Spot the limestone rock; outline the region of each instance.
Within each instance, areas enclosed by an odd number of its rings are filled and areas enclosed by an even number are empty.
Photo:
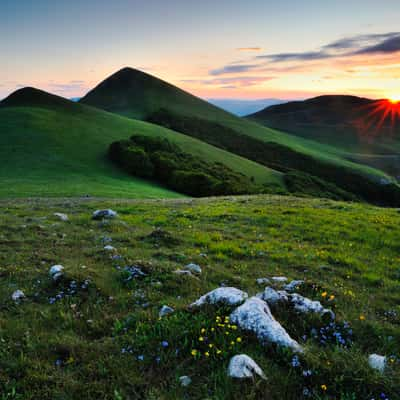
[[[11,297],[14,302],[19,303],[26,297],[23,291],[21,290],[18,290],[14,291]]]
[[[67,222],[69,219],[67,214],[57,212],[53,214],[53,215],[59,219],[64,222]]]
[[[234,378],[240,379],[247,378],[253,378],[255,374],[261,376],[259,377],[266,378],[262,370],[254,360],[248,356],[244,354],[240,354],[232,357],[229,363],[228,370],[228,376]]]
[[[200,274],[202,273],[202,270],[200,266],[196,264],[192,263],[190,263],[184,267],[184,269],[193,273]]]
[[[59,280],[63,275],[64,273],[64,267],[61,265],[54,265],[50,268],[49,273],[50,277],[55,281]]]
[[[117,212],[114,211],[110,209],[106,209],[102,210],[97,210],[93,212],[92,219],[98,220],[103,219],[107,219],[114,218],[117,216]]]
[[[386,357],[381,355],[375,354],[371,354],[368,359],[368,364],[369,362],[370,367],[382,373],[384,372],[386,365]]]
[[[201,297],[189,307],[197,307],[201,306],[205,304],[221,304],[233,306],[238,305],[244,302],[248,298],[248,294],[236,288],[232,287],[221,287],[216,289],[209,292]]]
[[[174,311],[174,309],[166,305],[163,305],[160,310],[159,313],[159,317],[161,317],[161,318],[165,316],[173,313]]]

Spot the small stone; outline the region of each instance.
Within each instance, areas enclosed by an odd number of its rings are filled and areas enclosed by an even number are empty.
[[[53,215],[62,221],[67,222],[69,219],[67,214],[57,212],[53,214]]]
[[[190,271],[186,270],[185,270],[177,269],[179,270],[175,270],[174,273],[178,275],[184,275],[193,277],[193,275]]]
[[[232,306],[238,305],[244,302],[248,298],[248,294],[236,288],[232,287],[220,287],[211,291],[199,298],[196,302],[192,303],[190,307],[199,307],[205,304],[211,304],[213,305],[218,304],[222,304]]]
[[[266,287],[263,293],[257,294],[257,297],[260,298],[272,306],[277,304],[278,303],[284,303],[289,301],[287,292],[285,291],[280,291],[282,290],[277,291],[274,289],[270,287]]]
[[[304,280],[294,280],[284,286],[284,289],[287,291],[292,292],[296,290],[302,285],[305,283]]]
[[[287,277],[281,276],[276,276],[271,278],[272,280],[273,281],[279,283],[283,283],[287,281],[288,279]]]
[[[50,277],[55,281],[59,280],[63,275],[64,273],[64,267],[61,265],[54,265],[50,268],[49,273]]]
[[[175,310],[173,308],[166,305],[163,305],[160,310],[159,313],[159,317],[161,318],[166,316],[167,315],[172,314]]]
[[[257,280],[256,278],[256,283],[259,285],[269,285],[271,283],[269,279],[267,278],[258,278]]]
[[[189,386],[192,382],[192,379],[188,376],[181,376],[180,378],[179,376],[179,381],[181,385],[181,386],[185,387]]]
[[[228,376],[234,378],[240,379],[253,378],[254,374],[258,375],[264,379],[266,378],[262,370],[254,360],[248,356],[244,354],[240,354],[232,357],[229,363],[228,370]]]
[[[382,373],[384,372],[386,365],[386,357],[381,355],[375,354],[371,354],[368,358],[368,362],[371,368],[372,368]]]
[[[193,273],[200,274],[202,273],[202,270],[200,266],[196,264],[192,263],[190,263],[184,267],[184,269],[189,271]]]
[[[108,252],[112,252],[116,250],[116,248],[110,245],[105,245],[103,249]]]
[[[26,297],[23,291],[21,290],[18,290],[14,291],[11,297],[14,302],[19,303]]]
[[[117,216],[117,212],[114,211],[110,209],[104,209],[102,210],[97,210],[93,212],[92,219],[96,220],[105,219],[115,218]]]

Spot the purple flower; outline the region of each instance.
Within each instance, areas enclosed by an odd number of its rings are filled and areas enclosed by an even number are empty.
[[[167,348],[169,345],[168,341],[165,341],[165,340],[161,342],[161,344],[163,348]]]

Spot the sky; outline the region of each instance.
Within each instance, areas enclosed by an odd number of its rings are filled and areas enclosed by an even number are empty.
[[[33,86],[66,97],[79,97],[118,69],[128,66],[143,70],[204,98],[261,99],[265,98],[300,99],[322,94],[351,94],[368,97],[400,99],[400,0],[278,0],[92,0],[0,0],[0,99],[23,86]]]

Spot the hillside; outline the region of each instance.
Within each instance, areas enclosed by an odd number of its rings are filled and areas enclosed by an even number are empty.
[[[31,88],[24,88],[12,94],[0,104],[0,159],[2,159],[0,196],[67,196],[146,197],[178,197],[178,194],[165,189],[151,182],[133,178],[114,166],[106,157],[108,146],[114,141],[129,138],[133,133],[145,135],[165,137],[175,142],[188,152],[192,152],[210,161],[224,163],[234,170],[253,178],[256,182],[284,188],[280,173],[173,131],[144,122],[131,120],[77,103]]]
[[[216,107],[157,78],[131,68],[124,68],[105,80],[83,97],[79,102],[126,116],[148,120],[194,137],[282,172],[295,171],[313,175],[338,186],[342,189],[354,193],[369,201],[395,205],[400,204],[400,188],[396,185],[386,185],[393,180],[382,171],[350,159],[344,151],[335,147],[265,127],[251,121],[237,117]],[[222,131],[212,136],[200,134],[194,124],[201,130],[204,125],[215,124],[214,129]],[[255,158],[253,148],[258,148],[260,153],[264,153],[259,157]],[[158,117],[160,112],[167,115],[167,123]],[[243,143],[245,138],[249,138],[250,146],[237,145]],[[228,133],[224,133],[222,128],[228,128]],[[229,135],[236,140],[229,141]],[[383,181],[386,187],[380,187]]]
[[[373,100],[352,96],[334,96],[322,96],[306,100],[271,106],[248,116],[249,119],[273,128],[283,130],[292,134],[336,147],[352,154],[348,158],[382,169],[394,176],[400,175],[400,104],[393,104],[386,100]]]
[[[3,212],[0,221],[0,391],[2,399],[32,400],[77,399],[98,400],[158,399],[273,400],[304,400],[399,399],[400,375],[399,263],[400,213],[392,209],[382,209],[364,205],[276,196],[246,197],[193,200],[189,199],[148,201],[64,199],[0,200]],[[209,291],[222,286],[232,286],[254,296],[268,286],[281,287],[282,283],[267,283],[274,276],[306,281],[296,290],[301,294],[321,303],[337,315],[333,322],[311,313],[297,312],[283,303],[271,308],[274,317],[305,350],[300,355],[267,341],[264,345],[250,332],[225,319],[235,307],[217,306],[188,309],[191,303]],[[246,353],[263,369],[266,378],[235,380],[226,375],[231,356]],[[374,353],[388,357],[383,374],[369,367],[368,356]],[[119,215],[112,220],[96,221],[91,219],[94,209],[113,208]],[[64,266],[62,278],[53,282],[48,270],[54,263]],[[201,266],[201,274],[176,273],[191,262]],[[10,298],[16,290],[22,290],[25,296],[18,304]],[[159,313],[163,304],[173,308],[172,313],[160,318]],[[70,219],[65,223],[54,216],[56,212],[66,213]],[[189,386],[182,386],[180,379],[183,375],[190,378]]]

